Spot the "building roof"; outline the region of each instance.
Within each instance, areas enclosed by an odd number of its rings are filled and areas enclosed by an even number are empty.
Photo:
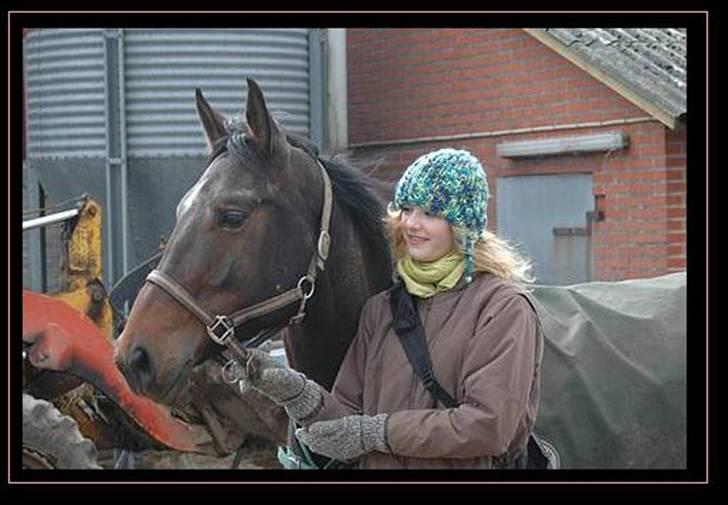
[[[684,120],[687,112],[687,77],[686,73],[687,29],[658,28],[592,29],[569,28],[565,29],[550,28],[546,29],[526,29],[525,31],[649,113],[671,128],[675,127],[677,120]]]

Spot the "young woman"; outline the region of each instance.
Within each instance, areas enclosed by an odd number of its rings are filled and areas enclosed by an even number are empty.
[[[543,338],[536,313],[529,301],[524,286],[528,281],[529,263],[492,233],[486,231],[489,192],[485,172],[477,159],[464,150],[442,149],[421,156],[408,167],[397,184],[387,220],[396,262],[396,276],[414,301],[424,332],[435,379],[458,404],[445,408],[419,380],[393,328],[391,289],[371,297],[362,309],[358,331],[344,359],[331,393],[291,368],[283,367],[261,351],[252,351],[245,367],[244,387],[254,387],[284,406],[300,427],[296,437],[315,452],[338,460],[355,461],[358,468],[522,468],[523,454],[537,415]]]

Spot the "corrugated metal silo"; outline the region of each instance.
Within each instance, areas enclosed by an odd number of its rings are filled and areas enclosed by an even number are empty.
[[[200,87],[210,103],[226,114],[239,114],[244,104],[246,76],[254,78],[261,85],[269,106],[288,130],[318,140],[322,138],[321,112],[322,80],[320,30],[312,29],[46,29],[29,31],[24,42],[27,112],[27,158],[32,172],[38,174],[52,204],[85,192],[101,202],[105,213],[106,281],[113,281],[156,250],[161,235],[168,236],[174,224],[174,211],[177,201],[202,173],[205,162],[205,144],[194,106],[194,88]]]

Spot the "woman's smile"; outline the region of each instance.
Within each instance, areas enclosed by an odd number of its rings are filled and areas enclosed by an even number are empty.
[[[453,248],[453,238],[450,224],[442,218],[434,215],[419,207],[407,207],[402,210],[400,218],[403,228],[403,233],[408,252],[413,259],[427,262],[436,260],[448,253]]]
[[[406,240],[408,244],[415,247],[424,243],[430,240],[424,237],[411,235],[406,235]]]

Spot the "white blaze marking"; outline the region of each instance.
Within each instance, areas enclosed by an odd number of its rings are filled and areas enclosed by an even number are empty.
[[[177,205],[176,214],[177,219],[190,208],[192,207],[198,197],[203,186],[209,177],[210,167],[208,168],[194,185],[182,198]]]

